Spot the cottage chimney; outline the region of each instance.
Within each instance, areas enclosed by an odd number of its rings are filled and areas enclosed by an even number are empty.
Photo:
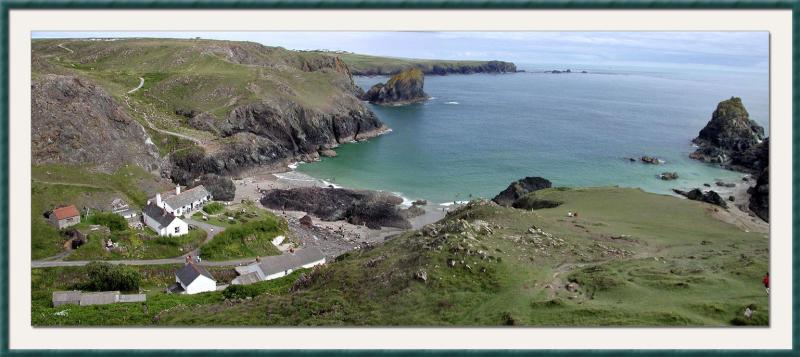
[[[156,193],[156,205],[160,207],[162,207],[161,193]]]
[[[180,185],[177,185],[176,188],[175,193],[176,191],[176,195],[180,195]]]

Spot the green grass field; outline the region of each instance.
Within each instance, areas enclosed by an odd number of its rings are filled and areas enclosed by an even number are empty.
[[[253,258],[259,256],[279,255],[280,251],[272,244],[271,240],[279,235],[286,234],[288,229],[286,221],[268,213],[260,219],[231,226],[224,231],[215,236],[210,242],[201,248],[201,256],[208,261],[217,261],[244,258]]]
[[[386,75],[395,74],[412,67],[416,67],[421,69],[426,72],[435,66],[444,68],[465,67],[476,67],[486,63],[486,61],[469,61],[447,60],[421,59],[386,57],[349,53],[337,54],[348,66],[353,74],[381,74]]]
[[[229,227],[239,225],[245,223],[267,219],[277,219],[277,217],[257,204],[252,202],[243,202],[227,207],[223,206],[223,211],[214,214],[210,214],[205,212],[197,212],[192,215],[193,219],[214,225],[224,227]],[[208,220],[204,219],[205,216]]]
[[[762,233],[749,233],[712,218],[713,207],[703,203],[629,189],[611,188],[583,189],[552,189],[536,192],[541,198],[563,202],[559,207],[528,211],[475,202],[448,215],[445,220],[418,232],[411,232],[370,249],[351,252],[310,273],[310,282],[295,292],[269,292],[232,305],[208,300],[160,313],[156,325],[227,325],[482,326],[514,325],[529,326],[699,326],[768,325],[769,299],[759,281],[768,268],[768,237]],[[741,316],[747,306],[756,310],[751,320]],[[578,218],[566,217],[569,212],[579,212]],[[269,314],[258,313],[268,308]]]

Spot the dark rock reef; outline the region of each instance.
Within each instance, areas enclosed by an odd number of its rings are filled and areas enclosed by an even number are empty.
[[[411,224],[404,218],[410,215],[398,206],[403,202],[400,197],[376,191],[359,191],[347,189],[333,188],[305,187],[285,190],[278,189],[266,191],[261,200],[263,206],[273,209],[302,211],[316,216],[325,221],[345,220],[351,224],[364,225],[372,229],[378,229],[382,227],[393,227],[405,229],[411,228]]]
[[[33,164],[54,163],[61,164],[90,165],[99,170],[111,173],[123,165],[131,163],[150,171],[158,169],[159,160],[158,150],[143,127],[126,113],[120,105],[104,90],[86,79],[64,75],[48,74],[33,79],[31,90],[32,99],[31,108],[31,151]]]
[[[716,205],[727,209],[727,205],[725,201],[719,194],[712,190],[705,192],[696,188],[689,191],[688,192],[676,189],[673,189],[674,192],[679,194],[689,199],[708,203]]]
[[[374,104],[387,105],[402,105],[414,103],[427,100],[430,97],[423,91],[424,81],[424,75],[422,71],[416,68],[412,68],[395,75],[389,79],[386,83],[378,83],[371,87],[361,98]]]
[[[508,207],[513,205],[515,201],[527,194],[535,191],[552,187],[552,183],[548,180],[540,177],[527,177],[511,183],[504,191],[502,191],[492,200],[499,205]]]
[[[664,172],[659,175],[659,178],[662,180],[668,181],[677,179],[679,176],[677,172]]]

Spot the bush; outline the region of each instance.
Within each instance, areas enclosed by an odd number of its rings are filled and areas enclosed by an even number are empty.
[[[100,291],[110,291],[114,290],[125,291],[131,291],[138,290],[141,279],[139,272],[131,267],[98,262],[92,262],[86,266],[87,272],[89,279],[86,288],[91,290]]]
[[[114,213],[104,213],[100,212],[102,213],[97,213],[89,217],[88,221],[93,224],[102,225],[108,227],[112,231],[116,232],[119,231],[123,231],[128,229],[128,224],[124,217]]]
[[[260,289],[253,285],[229,285],[223,292],[223,296],[228,299],[243,299],[249,297],[255,297],[260,293]]]
[[[213,202],[208,204],[203,207],[203,211],[204,211],[209,214],[215,214],[220,212],[223,211],[224,207],[221,203],[217,202]]]

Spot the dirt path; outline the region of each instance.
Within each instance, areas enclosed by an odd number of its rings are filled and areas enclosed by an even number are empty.
[[[74,51],[66,47],[62,44],[58,44],[57,46],[71,53],[74,53]]]
[[[139,85],[136,87],[128,91],[127,94],[129,94],[133,93],[137,91],[142,87],[144,83],[144,79],[143,77],[139,77],[140,81]]]
[[[127,94],[124,98],[126,105],[133,111],[141,115],[144,120],[149,128],[164,134],[178,137],[187,140],[189,140],[200,146],[206,147],[205,143],[197,138],[193,137],[183,134],[162,129],[157,127],[150,121],[147,113],[140,111],[130,104],[129,96],[128,98]]]
[[[48,181],[32,178],[31,180],[35,182],[46,184],[55,185],[60,185],[73,186],[93,188],[109,190],[114,190],[113,188],[107,187],[88,184],[76,183],[57,181]]]

